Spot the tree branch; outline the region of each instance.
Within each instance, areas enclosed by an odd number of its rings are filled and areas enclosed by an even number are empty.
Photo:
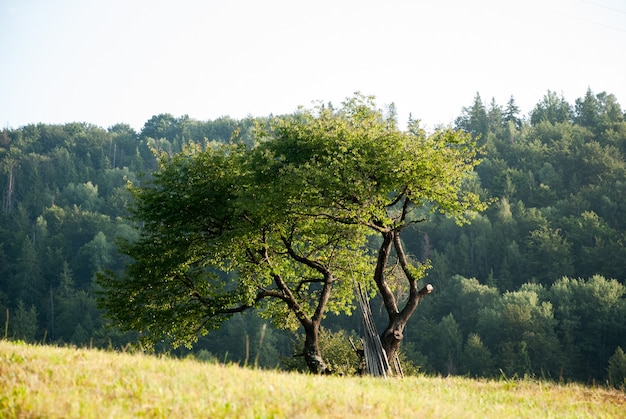
[[[285,237],[281,237],[290,257],[299,262],[319,272],[324,276],[323,285],[316,309],[314,314],[310,320],[316,325],[320,322],[331,294],[333,278],[332,273],[323,265],[321,263],[302,256],[296,253],[292,246],[290,241]]]
[[[297,286],[295,292],[299,294],[301,289],[304,285],[304,284],[311,283],[321,283],[325,280],[321,279],[304,279],[300,281],[299,281]]]
[[[277,286],[278,290],[274,291],[264,291],[269,296],[278,298],[285,302],[296,317],[305,328],[310,327],[312,322],[308,317],[279,273],[274,272],[272,275]],[[273,270],[270,256],[266,246],[261,251],[264,261],[267,263],[271,270]]]
[[[402,213],[400,219],[401,223],[404,224],[408,214],[411,201],[408,197],[405,197],[404,200],[402,208]]]
[[[324,275],[324,284],[318,302],[315,312],[311,319],[314,324],[318,325],[321,321],[326,308],[328,302],[330,298],[333,282],[333,277],[331,272],[327,271]]]
[[[403,191],[392,201],[386,206],[389,208],[395,206],[405,195],[407,191],[407,187],[405,187]]]
[[[325,275],[328,271],[328,269],[320,263],[316,261],[307,258],[296,253],[292,246],[290,241],[285,237],[281,237],[286,249],[289,256],[296,261],[309,267]]]
[[[397,303],[392,291],[386,281],[384,275],[384,271],[388,263],[392,244],[392,231],[383,234],[383,242],[380,247],[375,270],[374,277],[375,282],[383,299],[384,304],[389,316],[395,316],[398,312]]]
[[[409,298],[405,306],[400,314],[404,319],[408,319],[415,310],[420,300],[426,295],[432,292],[433,288],[431,284],[428,284],[420,290],[418,290],[417,285],[419,278],[415,278],[412,271],[411,266],[404,250],[400,239],[400,235],[398,231],[394,231],[393,236],[393,243],[398,259],[400,265],[409,282]]]

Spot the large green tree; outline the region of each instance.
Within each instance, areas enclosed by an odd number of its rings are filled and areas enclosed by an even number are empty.
[[[413,123],[406,132],[398,130],[393,119],[386,119],[381,111],[376,108],[372,98],[357,95],[344,103],[344,107],[335,113],[329,109],[319,109],[317,114],[305,113],[306,119],[285,119],[273,134],[274,141],[265,142],[266,146],[274,150],[272,155],[275,162],[290,161],[289,155],[298,156],[289,166],[289,176],[282,178],[291,185],[301,182],[297,188],[314,197],[310,206],[297,205],[297,211],[317,219],[328,219],[338,226],[352,225],[365,228],[375,249],[375,266],[370,276],[383,300],[388,317],[387,325],[381,334],[382,345],[390,358],[394,356],[403,338],[403,331],[421,298],[432,292],[432,285],[418,285],[425,273],[429,263],[413,261],[405,250],[401,236],[403,231],[426,219],[430,212],[439,211],[451,216],[460,223],[468,221],[469,210],[483,208],[478,195],[463,187],[477,162],[475,144],[470,135],[458,131],[444,130],[428,135]],[[401,288],[406,292],[396,292]]]
[[[432,290],[431,285],[417,287],[428,265],[413,262],[404,250],[400,234],[405,229],[426,218],[431,211],[440,210],[464,221],[470,208],[481,208],[477,195],[464,190],[463,183],[477,162],[474,144],[469,135],[447,130],[428,136],[414,125],[406,132],[399,130],[393,118],[385,118],[372,99],[357,94],[338,109],[322,106],[274,119],[256,129],[256,146],[228,145],[188,146],[183,153],[174,156],[162,155],[152,181],[134,189],[133,215],[140,224],[141,235],[138,241],[126,244],[123,249],[132,259],[125,274],[120,277],[111,274],[100,277],[100,282],[108,292],[101,301],[111,317],[124,328],[143,331],[149,341],[167,338],[174,344],[189,344],[233,314],[253,307],[280,325],[300,325],[305,331],[304,355],[310,370],[319,374],[327,369],[318,347],[319,328],[325,313],[352,310],[354,281],[365,278],[382,296],[390,321],[380,337],[390,357],[394,355],[403,337],[402,331],[421,298]],[[406,287],[408,297],[398,302],[393,288]],[[396,264],[402,281],[396,280]],[[376,252],[366,244],[376,244]]]
[[[148,344],[164,339],[175,345],[193,343],[198,337],[217,327],[234,314],[254,307],[281,327],[303,327],[306,337],[303,355],[311,371],[319,374],[328,370],[318,347],[319,326],[327,310],[338,312],[346,308],[352,298],[352,271],[362,274],[368,254],[357,250],[365,246],[365,235],[352,225],[337,226],[331,220],[319,219],[297,213],[294,208],[310,205],[315,197],[307,190],[298,190],[281,176],[282,169],[261,145],[255,149],[238,146],[212,144],[207,147],[189,146],[180,154],[170,157],[162,155],[152,181],[133,190],[135,197],[133,215],[142,224],[140,239],[123,246],[123,251],[132,258],[125,275],[119,278],[113,275],[100,276],[100,281],[110,293],[101,302],[111,316],[125,329],[141,331]]]

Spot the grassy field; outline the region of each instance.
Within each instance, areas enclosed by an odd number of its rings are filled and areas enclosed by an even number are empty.
[[[492,381],[457,378],[410,377],[402,380],[349,377],[325,377],[260,370],[143,355],[82,349],[30,345],[0,340],[0,418],[105,418],[145,417],[182,418],[300,418],[323,417],[339,418],[360,417],[481,418],[617,418],[626,416],[626,393],[599,387],[592,388],[579,385],[560,385],[528,380],[504,380]]]

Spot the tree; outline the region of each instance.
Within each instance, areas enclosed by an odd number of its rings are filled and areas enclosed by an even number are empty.
[[[499,298],[497,289],[481,284],[474,278],[469,279],[455,274],[437,294],[436,299],[438,303],[438,311],[433,315],[437,318],[443,318],[448,313],[453,315],[460,328],[465,331],[470,330],[477,324],[480,310],[490,305]]]
[[[530,274],[535,281],[547,285],[552,283],[562,276],[573,274],[573,263],[571,255],[571,245],[562,235],[560,231],[551,228],[547,226],[542,226],[530,232],[526,241],[528,248],[527,253],[529,257],[528,266]]]
[[[12,329],[12,335],[14,338],[24,340],[28,342],[34,342],[37,330],[37,311],[35,305],[31,305],[29,310],[26,308],[22,300],[18,300],[16,310],[11,323]]]
[[[260,318],[256,312],[251,311],[235,315],[223,324],[220,329],[213,332],[208,336],[199,339],[194,351],[198,349],[206,351],[216,359],[224,360],[228,362],[235,362],[241,365],[253,365],[257,367],[274,369],[283,367],[282,362],[284,358],[292,354],[291,338],[292,334],[278,330],[270,326],[267,320]],[[302,361],[305,370],[307,365]]]
[[[557,377],[562,361],[559,343],[554,331],[556,324],[554,317],[552,305],[548,302],[541,301],[538,295],[544,292],[542,286],[533,286],[526,284],[517,291],[505,293],[489,307],[480,310],[477,325],[478,332],[486,344],[491,350],[495,350],[499,366],[508,374],[517,374],[522,375],[542,372]]]
[[[124,275],[101,275],[99,281],[107,291],[100,303],[122,328],[144,331],[145,338],[154,342],[165,337],[175,344],[190,344],[235,313],[253,308],[283,327],[301,326],[305,331],[304,356],[310,371],[318,373],[328,370],[318,346],[320,324],[326,312],[352,311],[354,281],[370,275],[382,296],[390,321],[381,338],[390,357],[394,355],[402,338],[402,331],[421,298],[432,290],[432,286],[417,287],[427,265],[412,263],[404,250],[399,233],[425,217],[429,211],[440,210],[464,221],[468,209],[482,207],[476,195],[462,190],[462,183],[477,162],[475,146],[469,135],[447,130],[428,136],[399,131],[374,104],[373,98],[356,94],[336,110],[319,106],[313,110],[301,109],[293,115],[277,118],[257,127],[257,145],[252,148],[239,144],[189,145],[180,155],[160,155],[158,169],[144,186],[132,188],[136,200],[132,212],[135,220],[142,223],[140,240],[125,245],[121,250],[133,259]],[[393,251],[409,288],[406,305],[400,310],[387,275]],[[372,255],[365,244],[373,233],[382,241],[377,255]]]
[[[571,122],[573,118],[573,111],[571,106],[562,96],[558,97],[556,93],[551,91],[548,91],[541,102],[537,104],[531,113],[530,120],[532,125],[536,125],[544,121],[553,124]]]
[[[146,140],[149,145],[159,151],[165,151],[169,153],[180,151],[185,138],[189,138],[187,130],[190,123],[190,118],[186,115],[176,118],[170,114],[160,114],[154,116],[144,124],[139,137]]]
[[[503,111],[501,107],[497,103],[493,97],[492,99],[487,112],[487,121],[488,131],[496,133],[503,127]]]
[[[101,316],[97,309],[96,302],[92,295],[85,291],[76,289],[73,277],[73,273],[67,262],[64,262],[62,271],[59,280],[59,286],[55,293],[56,309],[55,327],[52,332],[55,339],[80,345],[84,345],[88,344],[93,336],[95,329],[100,326]]]
[[[134,259],[123,278],[100,274],[100,283],[110,291],[101,304],[123,328],[143,331],[146,341],[153,344],[164,338],[174,345],[190,344],[234,314],[254,307],[279,326],[294,328],[299,324],[306,332],[304,356],[311,372],[320,373],[328,370],[318,347],[319,326],[327,309],[339,312],[351,299],[352,282],[349,273],[353,268],[356,273],[363,271],[359,261],[352,256],[352,249],[365,245],[363,233],[357,236],[353,225],[337,226],[330,221],[299,215],[292,210],[297,191],[274,170],[283,171],[289,168],[271,158],[264,163],[266,147],[251,148],[214,144],[205,149],[191,145],[182,153],[172,157],[162,155],[153,180],[141,187],[134,188],[135,204],[132,210],[135,220],[144,222],[139,240],[125,245],[122,250]],[[312,203],[316,196],[302,189],[295,208]],[[334,287],[334,299],[329,298]]]
[[[14,279],[13,283],[11,284],[14,288],[11,293],[19,299],[24,301],[24,304],[31,305],[40,303],[42,295],[45,291],[45,287],[40,262],[34,245],[30,237],[24,237],[19,255],[16,261],[17,272]]]
[[[588,279],[574,279],[565,277],[554,283],[550,289],[550,300],[554,306],[555,319],[559,322],[558,332],[568,354],[568,359],[576,363],[572,375],[581,380],[605,380],[605,368],[609,359],[617,347],[625,344],[625,328],[622,321],[626,308],[624,297],[626,293],[626,287],[622,284],[615,280],[608,280],[601,276],[595,275]]]
[[[588,89],[584,98],[576,99],[575,104],[576,121],[582,126],[589,128],[594,132],[598,131],[600,119],[600,105],[596,97],[590,89]]]
[[[2,168],[2,172],[5,172],[7,177],[6,184],[2,198],[2,211],[8,213],[13,211],[15,203],[15,174],[18,161],[13,155],[16,150],[11,149],[7,156],[4,156],[0,162]]]
[[[517,130],[521,129],[522,122],[519,116],[519,112],[520,112],[519,108],[515,102],[514,98],[515,97],[511,96],[507,104],[507,106],[503,114],[503,120],[506,122],[511,122]]]
[[[489,121],[486,109],[482,101],[480,94],[476,93],[472,107],[464,107],[462,110],[462,115],[457,118],[455,122],[457,128],[462,129],[469,133],[475,137],[485,138],[489,130]]]
[[[383,113],[375,107],[372,97],[357,95],[343,103],[343,108],[336,112],[331,109],[318,108],[318,114],[304,113],[305,120],[286,119],[273,134],[283,141],[270,141],[265,143],[272,151],[264,154],[283,168],[286,162],[292,162],[285,170],[271,173],[286,180],[289,186],[281,188],[281,197],[290,188],[310,197],[311,206],[304,206],[302,197],[296,197],[293,212],[306,215],[316,220],[330,220],[335,227],[346,226],[364,227],[377,237],[378,248],[373,278],[388,316],[388,323],[381,335],[382,344],[390,359],[395,356],[403,338],[403,330],[421,299],[432,291],[432,285],[418,286],[429,265],[412,261],[404,248],[401,237],[402,232],[425,219],[429,212],[439,211],[452,216],[460,223],[468,221],[469,210],[484,209],[477,194],[463,188],[477,162],[475,144],[470,135],[458,131],[441,130],[428,137],[422,130],[399,131],[383,117]],[[399,286],[405,286],[407,298],[400,305],[393,290]],[[398,267],[404,282],[399,284],[395,279],[395,271],[390,268]],[[356,234],[364,234],[360,228]],[[364,251],[360,248],[354,255]]]
[[[626,355],[622,349],[622,348],[618,346],[615,352],[609,360],[608,365],[607,371],[609,379],[609,383],[614,387],[619,388],[626,389]]]
[[[183,134],[183,127],[189,118],[185,116],[177,118],[170,114],[160,114],[154,116],[144,124],[140,134],[141,138],[152,138],[156,140],[165,139],[172,141]]]
[[[588,277],[598,274],[608,277],[619,278],[624,275],[624,256],[626,252],[619,232],[611,228],[605,221],[592,211],[586,211],[578,216],[565,218],[562,222],[567,229],[567,233],[571,241],[576,244],[575,252],[579,257],[574,260],[575,272],[579,275]]]
[[[111,263],[113,250],[113,245],[109,243],[105,234],[101,231],[99,231],[92,240],[87,243],[79,250],[78,254],[77,273],[85,279],[91,279],[94,273],[105,269],[109,267]]]
[[[464,347],[462,357],[462,371],[473,377],[483,377],[493,375],[493,359],[490,351],[483,343],[479,335],[475,333],[470,333]]]
[[[442,318],[437,327],[437,336],[435,345],[435,358],[433,361],[438,370],[443,372],[447,375],[457,375],[461,356],[462,341],[463,339],[462,334],[453,315],[450,314]]]

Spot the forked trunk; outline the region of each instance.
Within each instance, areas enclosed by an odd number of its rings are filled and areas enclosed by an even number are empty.
[[[428,284],[419,290],[417,284],[420,278],[415,276],[404,250],[400,238],[399,231],[392,230],[383,234],[383,242],[380,249],[374,278],[383,299],[385,308],[389,317],[389,321],[387,326],[380,336],[382,346],[387,355],[390,365],[393,365],[397,353],[404,336],[403,332],[408,321],[422,298],[432,292],[433,286]],[[392,245],[396,252],[396,256],[409,285],[409,296],[403,308],[399,310],[396,299],[384,275],[384,270],[388,263]]]

